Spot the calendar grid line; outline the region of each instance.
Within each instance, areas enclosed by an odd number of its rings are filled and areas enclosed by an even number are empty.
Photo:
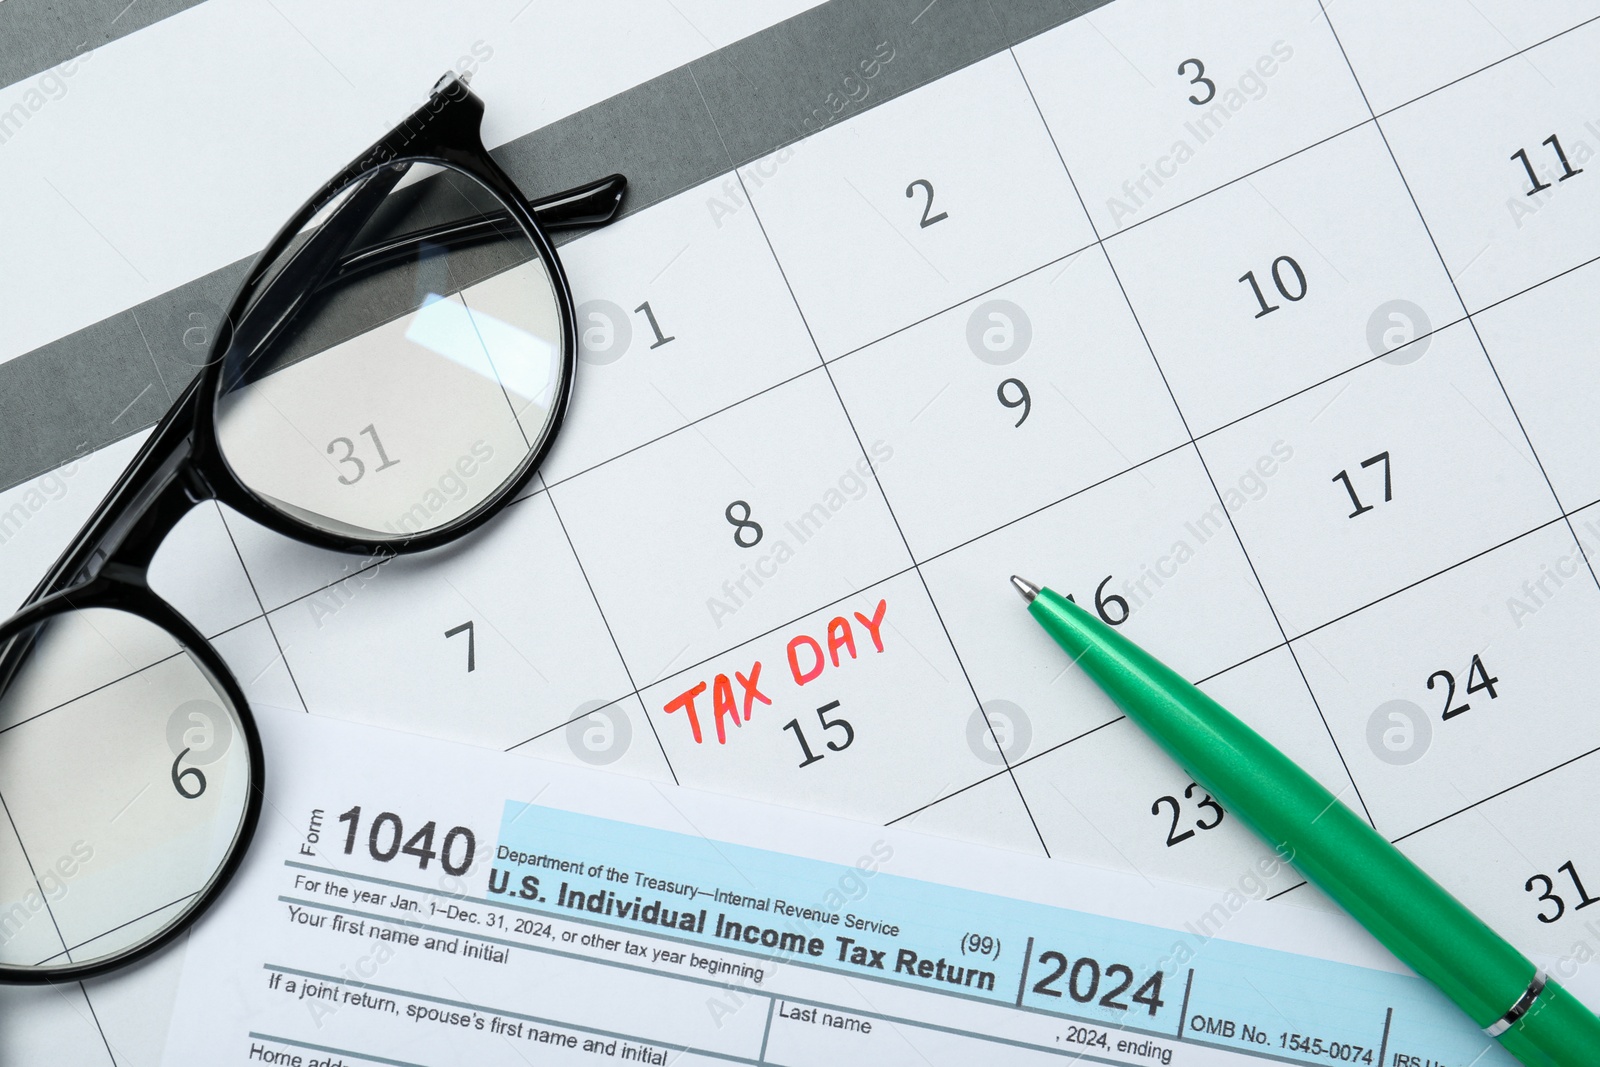
[[[168,901],[111,928],[98,933],[93,937],[79,942],[39,962],[48,963],[68,956],[72,952],[78,950],[107,935],[142,921],[193,898],[197,893],[189,892],[175,899]]]
[[[1306,880],[1303,879],[1283,889],[1270,894],[1262,899],[1269,901],[1276,900],[1290,893],[1309,885]]]
[[[1372,109],[1369,98],[1327,10],[1325,0],[1317,0],[1326,24],[1368,111],[1373,114],[1374,125],[1442,269],[1450,282],[1452,290],[1466,315],[1479,348],[1513,417],[1542,478],[1575,541],[1578,540],[1576,531],[1566,513],[1566,509],[1514,403],[1467,304],[1412,189],[1409,179],[1400,165],[1381,123]],[[1600,577],[1580,540],[1578,547],[1597,590],[1600,590]]]
[[[184,655],[186,651],[180,647],[178,651],[170,653],[140,667],[128,671],[73,696],[68,699],[40,710],[6,726],[0,728],[0,735],[3,735],[86,698],[92,696],[120,683],[131,679]]]
[[[560,478],[544,483],[542,488],[519,499],[529,499],[550,488],[562,486],[574,480],[687,430],[692,429],[710,419],[723,414],[785,386],[821,371],[821,366],[815,366],[761,388],[749,395],[730,402],[703,415],[695,417],[656,436]]]
[[[1600,256],[1593,256],[1532,284],[1490,302],[1464,316],[1470,318],[1480,315],[1536,290],[1550,283],[1566,277],[1583,269],[1600,263]]]
[[[4,797],[0,793],[0,813],[3,813],[21,852],[50,922],[64,953],[70,953],[67,942],[51,905],[51,898],[44,888],[20,831]]]
[[[252,596],[261,612],[279,655],[279,659],[282,663],[300,702],[302,711],[309,715],[310,711],[288,659],[286,652],[260,596],[254,576],[250,572],[224,513],[219,504],[213,502],[231,546],[250,587]]]
[[[1192,684],[1199,687],[1224,675],[1238,668],[1249,664],[1274,652],[1288,647],[1288,642],[1279,641],[1265,648],[1201,678],[1193,680]]]
[[[1375,119],[1381,119],[1417,102],[1528,53],[1549,43],[1600,20],[1600,14],[1583,20],[1578,23],[1475,69],[1375,114]],[[1319,0],[1323,15],[1327,17],[1326,5]]]
[[[548,736],[586,718],[594,712],[583,711],[506,747],[502,751],[510,752]],[[637,692],[630,691],[610,700],[603,702],[602,707],[613,706],[631,698],[637,698]]]
[[[1564,516],[1558,516],[1438,570],[1299,633],[1285,641],[1276,642],[1270,646],[1197,680],[1192,684],[1201,685],[1246,664],[1303,639],[1439,577],[1544,530],[1561,522]],[[1600,501],[1595,501],[1576,510],[1582,510]]]
[[[1291,642],[1300,640],[1425,583],[1564,521],[1570,526],[1570,517],[1564,513],[1543,521],[1531,528],[1420,578],[1324,622],[1318,624],[1291,638]]]
[[[1024,271],[917,319],[833,357],[823,357],[828,364],[834,364],[864,351],[948,313],[965,304],[983,297],[1080,255],[1095,247],[1095,241],[1081,246]]]
[[[1006,768],[1024,810],[1046,856],[1050,856],[1050,851],[1019,783],[1010,772],[1009,763],[994,727],[951,635],[934,597],[885,490],[881,480],[834,378],[824,355],[790,281],[787,272],[773,245],[761,216],[727,147],[719,126],[701,90],[701,98],[724,149],[745,201],[750,207],[752,217],[761,233],[769,252],[809,338],[862,458],[866,462],[877,490],[920,584],[965,682],[975,706],[984,717],[985,724]]]
[[[639,687],[616,638],[611,622],[604,612],[585,567],[556,504],[554,497],[547,485],[545,491],[553,512],[565,538],[598,614],[612,643],[613,648],[636,697],[639,693]],[[643,708],[642,697],[639,697],[642,710],[675,785],[681,784],[647,708]]]
[[[1048,502],[951,546],[937,551],[917,561],[917,565],[926,565],[985,539],[999,532],[1036,516],[1129,474],[1135,473],[1159,461],[1191,447],[1192,442],[1185,441],[1102,477],[1059,498]]]
[[[1114,233],[1098,238],[1095,245],[1114,241],[1180,209],[1190,206],[1215,194],[1247,181],[1274,167],[1373,124],[1373,120],[1368,118],[1315,140],[1277,158],[1198,192],[1193,195],[1155,211],[1120,228]]]
[[[1173,390],[1136,309],[1125,287],[1105,242],[1102,238],[1099,246],[1147,351],[1159,375],[1208,482],[1276,627],[1281,635],[1326,733],[1369,824],[1376,824],[1316,695],[1294,649],[1276,608],[1245,545],[1208,464]],[[1046,132],[1092,230],[1099,240],[1099,228],[1089,211],[1075,180],[1023,69],[1013,49],[1011,57],[1033,103],[1040,122]]]
[[[114,1067],[117,1062],[117,1058],[111,1047],[110,1043],[98,1018],[98,1014],[94,1008],[85,983],[80,979],[76,984],[82,994],[91,1019],[99,1036]]]
[[[888,821],[883,825],[891,825],[909,818],[1000,777],[1010,770],[1015,770],[1126,719],[1125,715],[1120,714],[1038,752],[1029,755],[1013,764],[990,773],[978,780],[961,787]]]
[[[1554,765],[1487,796],[1472,802],[1457,810],[1417,828],[1392,840],[1397,843],[1507,794],[1571,765],[1600,753],[1600,746],[1597,746]]]
[[[262,612],[251,616],[239,622],[233,623],[222,629],[205,635],[208,640],[214,641],[218,638],[231,634],[243,629],[255,622],[264,620],[266,614]]]

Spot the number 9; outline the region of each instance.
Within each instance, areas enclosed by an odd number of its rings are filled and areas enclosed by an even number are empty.
[[[1022,408],[1022,415],[1013,426],[1020,427],[1025,422],[1031,412],[1031,396],[1027,387],[1021,380],[1014,378],[1008,378],[1001,382],[996,391],[997,398],[1004,407],[1011,409]],[[1007,386],[1014,386],[1018,396],[1014,399],[1008,397]]]

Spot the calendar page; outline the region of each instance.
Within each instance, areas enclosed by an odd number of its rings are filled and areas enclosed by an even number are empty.
[[[1029,619],[1007,580],[1013,572],[1072,595],[1262,732],[1516,944],[1565,980],[1596,955],[1600,860],[1591,829],[1600,735],[1590,676],[1600,635],[1600,430],[1595,336],[1600,292],[1600,4],[1482,0],[1184,3],[1120,0],[1084,13],[1002,4],[852,5],[836,0],[680,75],[686,119],[637,97],[640,136],[709,146],[721,168],[663,196],[648,172],[671,154],[623,162],[647,201],[559,250],[575,296],[581,348],[571,410],[552,453],[523,497],[477,534],[419,558],[366,559],[306,548],[208,502],[189,514],[157,558],[152,582],[216,641],[254,705],[346,719],[761,800],[1217,889],[1243,887],[1269,851],[1118,712]],[[0,515],[42,516],[10,547],[6,586],[18,600],[94,503],[71,483],[107,485],[141,439],[136,435],[6,490]],[[785,125],[765,142],[751,132],[795,53],[824,88],[784,103]],[[933,24],[983,45],[972,58],[925,76]],[[1332,907],[1282,866],[1258,894]],[[59,485],[78,511],[48,509]]]

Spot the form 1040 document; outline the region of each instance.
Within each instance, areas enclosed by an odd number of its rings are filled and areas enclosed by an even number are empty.
[[[268,712],[262,724],[274,759],[260,835],[238,878],[191,938],[164,1063],[306,1067],[643,1063],[836,1064],[1100,1063],[1205,1065],[1261,1062],[1421,1065],[1511,1064],[1508,1054],[1344,917],[1262,899],[1274,870],[1249,871],[1222,893],[1007,852],[303,715]]]

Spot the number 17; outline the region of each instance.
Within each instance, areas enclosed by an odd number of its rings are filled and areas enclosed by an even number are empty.
[[[1362,503],[1352,483],[1348,471],[1342,470],[1330,480],[1336,482],[1342,482],[1355,509],[1348,517],[1354,518],[1373,509],[1373,505]],[[1392,501],[1392,487],[1390,455],[1385,451],[1362,462],[1359,467],[1366,469],[1379,463],[1383,464],[1384,480],[1384,502]]]

